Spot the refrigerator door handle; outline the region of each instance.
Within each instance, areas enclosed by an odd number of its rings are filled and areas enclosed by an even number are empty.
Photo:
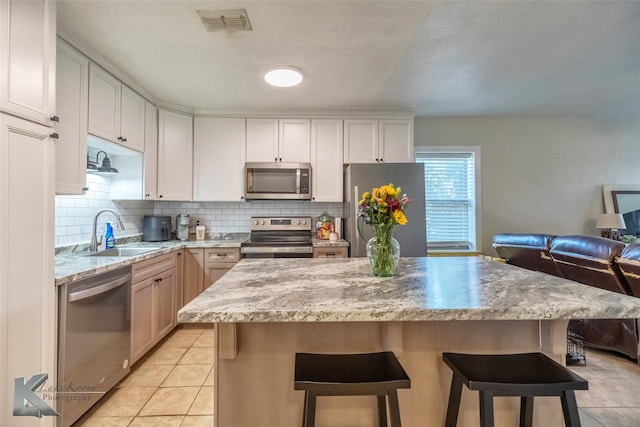
[[[355,248],[354,255],[351,255],[355,257],[359,256],[360,237],[358,231],[358,220],[359,198],[359,188],[356,184],[354,187],[354,196],[353,200],[354,212],[353,218],[354,218],[353,228]]]

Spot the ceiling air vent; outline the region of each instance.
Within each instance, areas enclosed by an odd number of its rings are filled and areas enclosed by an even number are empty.
[[[251,31],[252,29],[245,9],[236,9],[235,10],[213,11],[197,11],[198,15],[208,31],[225,31],[229,32],[234,31]]]

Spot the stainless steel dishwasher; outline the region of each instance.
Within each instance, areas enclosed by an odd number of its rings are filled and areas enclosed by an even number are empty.
[[[59,336],[58,359],[57,410],[62,415],[58,419],[58,427],[68,427],[80,417],[120,380],[129,372],[130,342],[131,267],[123,268],[64,285],[59,289]]]

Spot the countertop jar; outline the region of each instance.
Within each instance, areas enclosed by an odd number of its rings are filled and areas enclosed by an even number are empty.
[[[326,240],[330,239],[330,235],[334,230],[334,225],[333,220],[334,218],[325,211],[317,218],[316,227],[316,236],[318,239],[322,239]]]

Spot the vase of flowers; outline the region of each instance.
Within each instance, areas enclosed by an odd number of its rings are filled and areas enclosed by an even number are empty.
[[[359,203],[359,218],[366,224],[371,225],[374,235],[367,243],[366,247],[367,255],[375,276],[382,277],[392,276],[397,265],[400,255],[400,246],[397,240],[393,238],[393,230],[396,225],[403,225],[408,222],[404,212],[411,200],[405,194],[401,196],[401,187],[395,187],[391,183],[374,189],[370,192],[364,192]],[[360,227],[359,231],[362,236]]]

